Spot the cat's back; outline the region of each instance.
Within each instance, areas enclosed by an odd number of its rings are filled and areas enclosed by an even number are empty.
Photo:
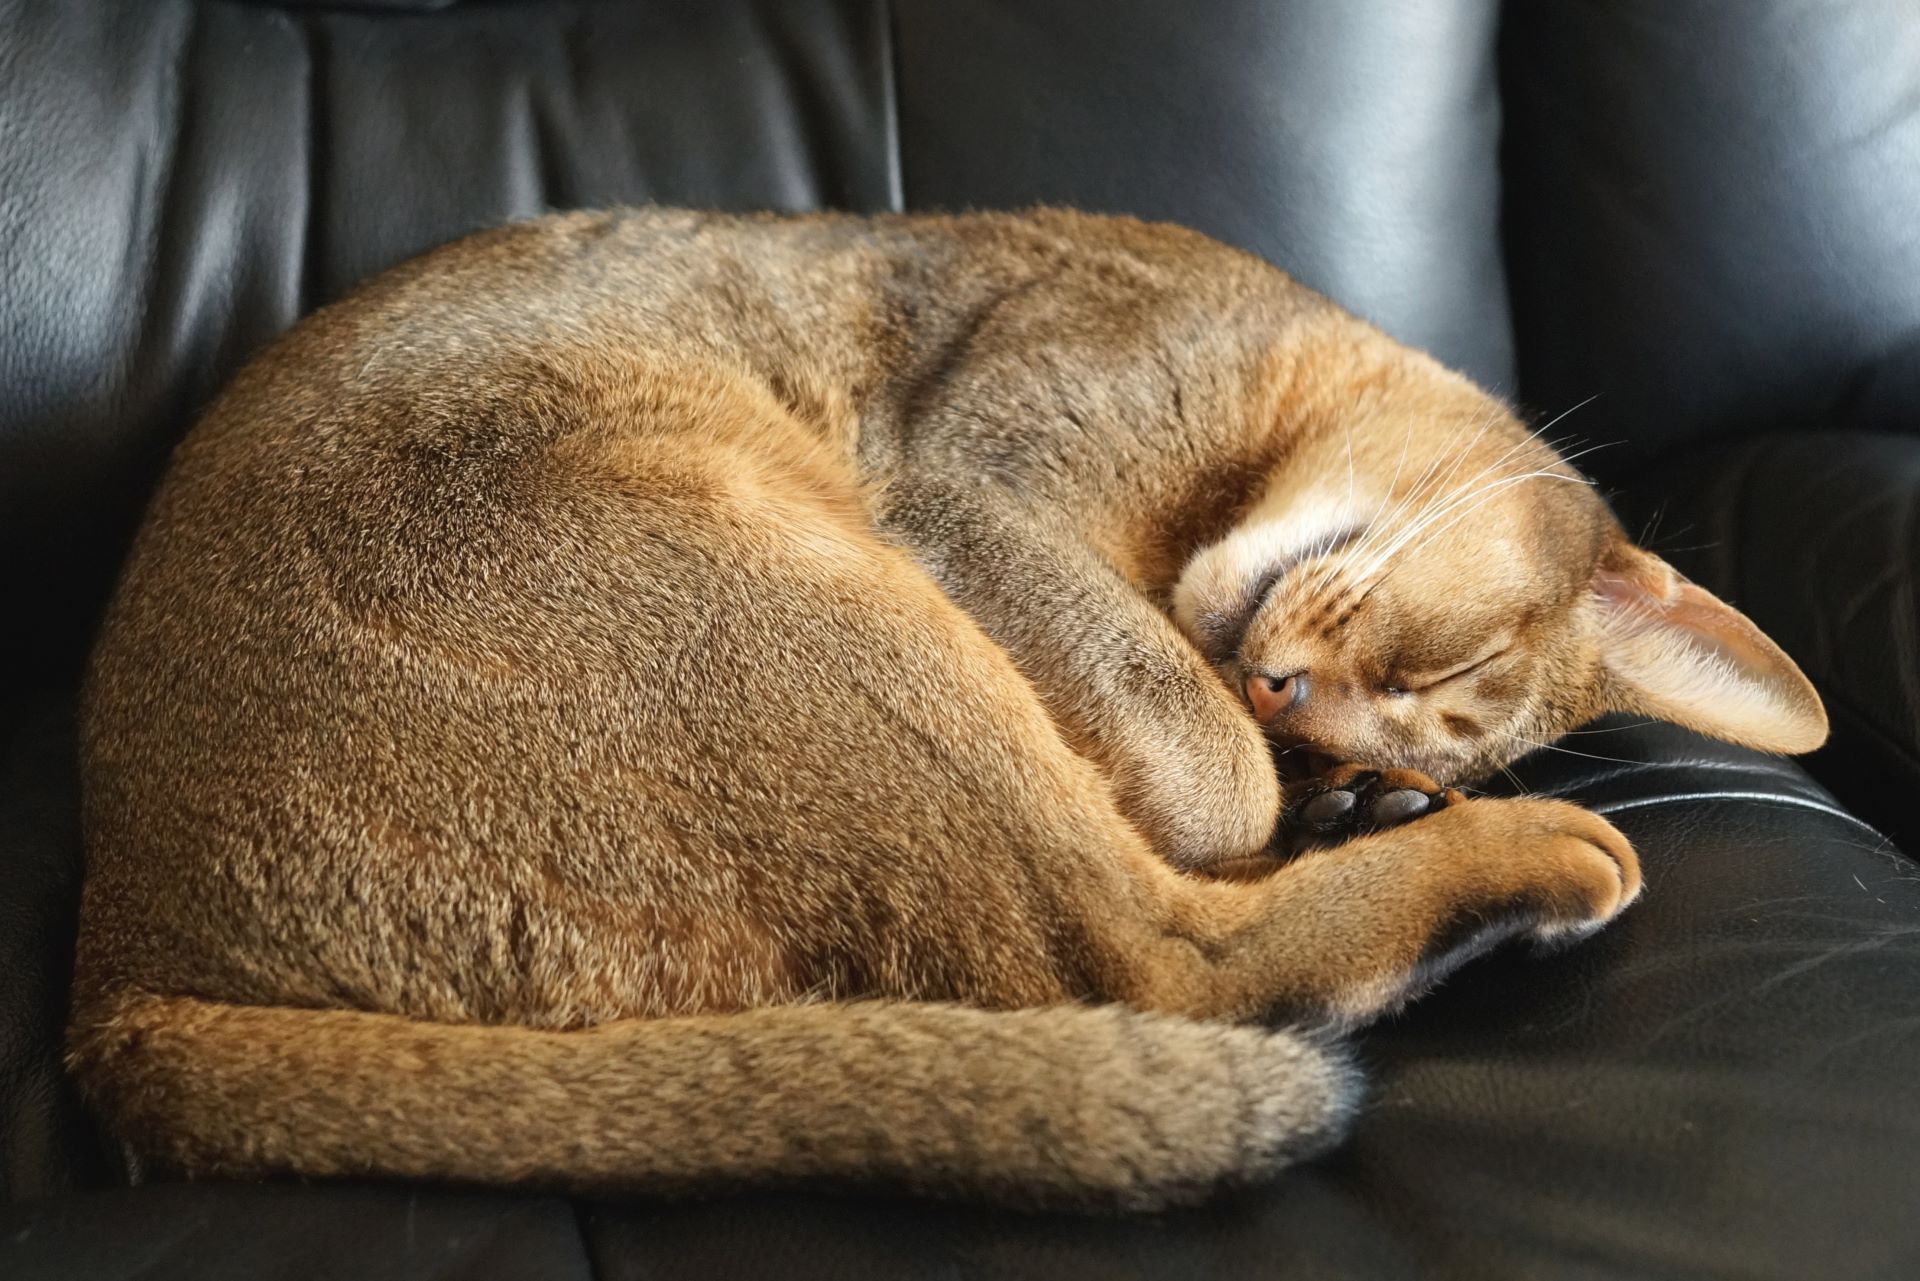
[[[179,449],[138,536],[93,654],[82,729],[89,875],[81,996],[134,972],[163,987],[258,1001],[353,1003],[451,1017],[499,1014],[457,994],[522,991],[512,947],[470,959],[492,977],[446,987],[448,958],[418,950],[509,903],[564,897],[589,916],[614,888],[557,878],[548,850],[617,852],[652,812],[634,798],[741,765],[682,716],[733,670],[715,636],[757,627],[766,611],[737,580],[795,521],[869,559],[892,554],[860,529],[851,466],[800,428],[809,388],[838,387],[843,401],[944,353],[943,339],[1011,286],[1105,263],[1116,273],[1157,270],[1147,249],[1099,247],[1105,236],[1188,239],[1069,215],[943,219],[770,218],[636,211],[558,216],[479,235],[404,265],[302,323],[243,372]],[[598,809],[578,797],[590,787],[609,789]],[[653,884],[626,888],[641,911]],[[582,752],[617,764],[582,771]],[[811,622],[798,614],[768,644]]]

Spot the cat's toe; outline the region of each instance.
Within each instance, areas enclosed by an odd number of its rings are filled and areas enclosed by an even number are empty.
[[[1414,770],[1378,770],[1351,764],[1337,766],[1311,782],[1286,809],[1275,843],[1280,852],[1289,855],[1342,842],[1362,833],[1397,826],[1459,803],[1461,794]]]
[[[1432,805],[1428,794],[1416,790],[1403,788],[1381,793],[1369,808],[1369,816],[1376,826],[1394,826],[1425,814]]]
[[[1304,824],[1312,828],[1333,830],[1354,820],[1359,806],[1359,796],[1355,791],[1344,789],[1332,789],[1317,793],[1301,804],[1299,817]]]

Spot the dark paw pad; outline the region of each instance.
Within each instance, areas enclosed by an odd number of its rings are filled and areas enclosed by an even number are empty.
[[[1308,785],[1286,809],[1275,843],[1280,853],[1290,854],[1343,842],[1362,833],[1393,827],[1448,807],[1462,799],[1459,793],[1411,770],[1372,770],[1344,765]]]

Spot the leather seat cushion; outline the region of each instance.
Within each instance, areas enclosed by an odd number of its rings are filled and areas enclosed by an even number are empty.
[[[1920,1256],[1920,1118],[1912,1104],[1913,1064],[1920,1060],[1920,883],[1913,865],[1793,766],[1661,726],[1610,721],[1516,767],[1520,786],[1577,797],[1612,817],[1637,844],[1648,868],[1647,897],[1597,938],[1547,958],[1514,949],[1472,964],[1438,992],[1360,1039],[1374,1094],[1351,1145],[1319,1163],[1188,1212],[1124,1219],[1021,1215],[876,1197],[768,1194],[688,1204],[576,1202],[549,1196],[358,1184],[170,1185],[23,1201],[0,1214],[0,1257],[18,1278],[141,1276],[254,1277],[273,1259],[300,1258],[310,1275],[614,1277],[721,1275],[743,1278],[1314,1276],[1332,1278],[1725,1275],[1788,1279],[1894,1277]],[[56,1071],[60,986],[9,969],[0,1050],[9,1083],[5,1168],[41,1172],[17,1192],[101,1182],[106,1165]],[[17,763],[5,790],[7,866],[38,869],[0,939],[56,955],[71,933],[78,855],[61,772]],[[60,760],[67,718],[56,708],[38,720],[32,761]]]
[[[1599,803],[1642,845],[1650,897],[1600,938],[1560,956],[1490,958],[1361,1044],[1379,1085],[1353,1144],[1323,1163],[1195,1211],[1152,1219],[1082,1220],[797,1193],[674,1207],[374,1184],[115,1187],[116,1164],[59,1075],[59,1037],[80,867],[70,697],[90,626],[165,453],[218,385],[260,344],[367,273],[472,228],[557,206],[652,200],[737,207],[876,209],[1059,201],[1185,220],[1255,250],[1502,390],[1514,385],[1498,228],[1496,1],[1214,0],[1199,8],[1139,0],[781,0],[272,6],[211,0],[0,1],[0,247],[0,588],[24,652],[0,685],[0,1175],[0,1271],[11,1277],[342,1275],[1136,1276],[1901,1275],[1919,1256],[1912,1068],[1920,1043],[1919,889],[1911,867],[1795,768],[1652,726],[1586,737],[1526,768],[1528,780]],[[1912,403],[1877,353],[1914,319],[1897,287],[1916,276],[1860,182],[1872,159],[1912,155],[1898,0],[1767,2],[1769,22],[1805,25],[1807,69],[1745,39],[1745,4],[1651,0],[1617,6],[1531,3],[1506,40],[1516,281],[1530,400],[1556,408],[1607,386],[1605,426],[1649,445],[1836,391],[1852,407]],[[1782,89],[1753,108],[1731,86],[1714,114],[1689,95],[1708,69]],[[1760,186],[1711,150],[1716,135],[1783,177]],[[1722,236],[1704,215],[1751,206],[1752,219]],[[1796,267],[1809,238],[1833,261]]]

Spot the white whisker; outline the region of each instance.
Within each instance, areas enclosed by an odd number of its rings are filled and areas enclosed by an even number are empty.
[[[1500,468],[1518,451],[1525,448],[1534,438],[1530,435],[1527,439],[1517,442],[1453,490],[1448,497],[1425,516],[1424,524],[1430,524],[1465,500],[1462,491]],[[1423,527],[1423,522],[1417,522],[1395,541],[1390,550],[1396,552],[1406,545],[1409,537]],[[1552,475],[1560,479],[1577,480],[1588,483],[1582,476],[1559,476],[1555,473],[1536,471],[1526,474],[1525,478]],[[1380,556],[1376,553],[1374,561],[1361,576],[1363,580],[1377,570],[1381,562]],[[1570,462],[1570,459],[1561,458],[1560,462]],[[1483,493],[1488,491],[1482,490],[1475,493]]]
[[[1576,736],[1593,735],[1614,733],[1643,728],[1663,723],[1656,720],[1650,719],[1619,726],[1567,731],[1564,736]]]
[[[1551,419],[1533,432],[1534,436],[1540,436],[1574,413],[1592,403],[1599,397],[1597,392],[1565,410]]]
[[[1461,522],[1507,487],[1537,478],[1591,484],[1584,476],[1553,471],[1605,446],[1596,444],[1568,454],[1545,439],[1547,432],[1598,397],[1589,396],[1524,434],[1493,458],[1462,478],[1460,473],[1488,433],[1509,417],[1505,407],[1493,404],[1465,447],[1435,455],[1405,492],[1396,496],[1410,451],[1414,424],[1408,419],[1402,450],[1387,488],[1388,502],[1337,557],[1331,556],[1332,540],[1324,542],[1311,554],[1318,563],[1303,577],[1299,591],[1311,602],[1344,579],[1348,590],[1359,590],[1364,600],[1391,571],[1392,562],[1405,551],[1416,550]],[[1502,469],[1534,444],[1554,453],[1554,463],[1514,475],[1501,475]],[[1349,480],[1348,508],[1356,506],[1357,485],[1352,423],[1345,424]]]
[[[1483,422],[1467,449],[1447,455],[1436,455],[1405,497],[1377,516],[1360,539],[1348,547],[1339,561],[1320,564],[1307,589],[1311,595],[1324,591],[1341,572],[1366,558],[1371,568],[1362,574],[1351,576],[1359,583],[1364,583],[1379,563],[1380,550],[1377,544],[1383,540],[1395,538],[1404,531],[1394,528],[1397,518],[1428,499],[1429,493],[1439,494],[1458,471],[1474,446],[1498,422],[1499,412],[1496,408]],[[1511,447],[1498,458],[1448,493],[1456,493],[1503,464],[1516,450],[1523,447],[1523,443]],[[1443,461],[1449,464],[1443,473],[1439,470]],[[1411,528],[1417,529],[1420,523],[1416,520]]]
[[[1436,454],[1405,496],[1377,515],[1362,538],[1348,549],[1346,560],[1356,561],[1369,551],[1372,543],[1385,536],[1393,527],[1394,518],[1411,509],[1425,497],[1427,485],[1431,480],[1436,489],[1452,478],[1473,447],[1499,419],[1497,407],[1485,417],[1465,450]],[[1412,423],[1410,418],[1403,442],[1402,464],[1411,441]],[[1394,481],[1387,489],[1390,497],[1397,487],[1400,471],[1397,465]],[[1439,471],[1443,463],[1448,464],[1445,472]]]
[[[1584,752],[1560,746],[1554,743],[1536,740],[1526,736],[1502,730],[1494,730],[1494,732],[1537,750],[1547,750],[1591,760],[1629,765],[1647,765],[1648,761],[1613,757]]]
[[[1365,582],[1418,536],[1425,535],[1415,549],[1459,523],[1503,490],[1533,479],[1554,480],[1584,484],[1591,483],[1582,478],[1546,471],[1533,471],[1485,482],[1480,488],[1448,500],[1383,548],[1357,577]]]

